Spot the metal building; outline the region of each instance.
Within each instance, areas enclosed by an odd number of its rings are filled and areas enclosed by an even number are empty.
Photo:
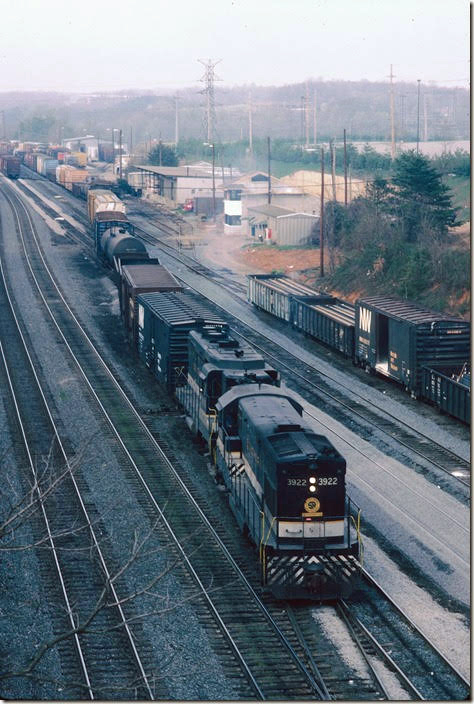
[[[262,205],[248,208],[248,224],[249,230],[248,234],[262,240],[269,240],[281,246],[300,246],[310,244],[317,232],[319,221],[319,216],[293,211],[276,205]]]

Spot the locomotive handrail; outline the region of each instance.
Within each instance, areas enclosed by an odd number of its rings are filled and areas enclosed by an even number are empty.
[[[260,561],[262,565],[263,575],[267,574],[266,573],[266,553],[265,548],[267,543],[274,523],[276,519],[276,516],[273,516],[272,520],[268,529],[266,539],[264,539],[265,517],[264,511],[261,511],[262,519],[262,536],[260,544]]]
[[[358,541],[359,547],[359,561],[362,567],[363,566],[364,548],[362,537],[360,530],[361,509],[359,507],[357,514],[357,523],[354,517],[351,513],[350,518],[354,524]]]

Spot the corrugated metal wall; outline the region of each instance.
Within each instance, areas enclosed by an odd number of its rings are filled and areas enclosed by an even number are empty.
[[[304,245],[308,243],[311,237],[312,227],[318,222],[315,218],[300,214],[276,218],[269,218],[269,225],[275,233],[275,239],[278,245],[285,246],[291,246]]]

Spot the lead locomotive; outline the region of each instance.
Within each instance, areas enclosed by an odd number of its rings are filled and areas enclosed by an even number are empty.
[[[258,548],[263,585],[279,598],[314,598],[325,600],[348,596],[356,585],[360,552],[358,511],[346,495],[345,480],[346,462],[324,435],[317,434],[302,419],[303,408],[292,394],[279,388],[279,376],[252,348],[233,339],[226,330],[218,332],[193,330],[189,336],[187,384],[177,389],[177,396],[186,409],[191,427],[208,443],[212,460],[217,469],[217,475],[228,490],[230,505],[242,530]]]

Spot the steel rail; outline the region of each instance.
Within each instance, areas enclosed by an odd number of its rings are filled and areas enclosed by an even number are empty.
[[[376,589],[412,627],[444,662],[467,688],[470,688],[470,683],[460,672],[456,666],[450,661],[448,657],[441,653],[439,649],[426,634],[423,629],[414,623],[413,620],[406,612],[388,593],[380,584],[365,568],[361,566],[361,573],[368,583]]]
[[[94,696],[89,675],[73,615],[73,609],[70,601],[61,568],[55,543],[52,534],[48,517],[44,505],[40,487],[36,485],[36,492],[37,492],[43,518],[48,536],[48,541],[50,545],[63,596],[66,606],[66,611],[73,635],[74,641],[83,675],[85,680],[88,694],[90,699],[94,700]],[[18,422],[20,427],[22,437],[34,483],[36,484],[36,476],[34,464],[16,396],[9,370],[2,343],[0,341],[0,351],[7,378],[10,391],[13,401]],[[4,275],[2,263],[0,258],[0,268],[2,277],[4,282]],[[39,392],[43,395],[41,387],[38,381]],[[33,367],[33,372],[37,382],[36,372]],[[71,472],[69,465],[68,466],[69,472]]]
[[[90,518],[74,475],[71,470],[68,458],[42,389],[25,341],[20,329],[17,318],[12,307],[16,323],[42,397],[60,449],[66,465],[69,470],[69,475],[73,485],[82,511],[86,521],[103,570],[106,577],[106,583],[109,587],[113,596],[115,605],[119,613],[121,622],[123,626],[133,653],[139,672],[146,690],[151,700],[155,698],[140,657],[126,617],[102,552]],[[7,196],[17,220],[18,227],[29,269],[44,304],[51,316],[52,312],[45,298],[33,271],[27,251],[20,219],[15,205]],[[33,225],[28,212],[25,208],[33,233]],[[12,303],[7,291],[8,296],[11,306]]]
[[[356,416],[391,438],[448,475],[463,484],[469,486],[471,481],[455,475],[435,460],[397,436],[396,431],[392,432],[386,428],[372,420],[368,420],[361,412],[341,400],[297,371],[279,358],[253,342],[248,343],[261,351],[268,357],[276,359],[279,365],[289,370],[291,374],[297,377]],[[371,401],[373,408],[381,413],[391,422],[404,429],[407,433],[426,441],[432,446],[438,446],[443,452],[447,452],[462,465],[468,464],[465,459],[457,455],[451,450],[445,448],[430,437],[417,430],[385,409],[378,406]],[[185,255],[181,255],[174,247],[156,238],[156,247],[165,247],[169,250],[168,255],[199,275],[211,281],[216,274],[205,265],[195,261],[195,264],[189,264],[184,260]],[[344,393],[349,394],[357,400],[367,403],[367,399],[356,392],[343,386],[341,382],[326,372],[317,369],[318,374],[328,379],[343,389]],[[274,344],[278,344],[262,331],[254,328],[237,315],[233,314],[234,318],[261,337],[268,340]],[[190,288],[200,295],[204,295],[187,282],[183,282]],[[228,313],[227,309],[216,302],[212,301],[214,305]],[[149,239],[145,240],[149,243],[153,236],[142,230]],[[246,339],[241,333],[235,331],[241,338]],[[313,366],[305,361],[299,360],[308,366]],[[243,301],[247,301],[246,297],[240,296]],[[175,275],[179,280],[184,281],[180,276]],[[210,271],[209,275],[204,272]],[[220,278],[224,278],[220,273]],[[231,292],[235,295],[235,291]]]
[[[376,650],[395,672],[398,675],[415,699],[421,700],[425,699],[418,690],[398,666],[383,647],[361,622],[350,612],[350,608],[346,602],[341,600],[336,607],[340,613],[351,633],[353,637],[357,642],[367,664],[371,670],[379,685],[385,693],[387,700],[390,698],[369,657],[354,628],[353,624],[357,625]]]
[[[56,283],[39,247],[35,237],[36,246],[43,264],[60,299],[109,378],[170,470],[218,544],[227,559],[265,617],[271,624],[275,632],[315,692],[321,696],[321,691],[317,683],[308,671],[275,621],[248,581],[221,539],[164,453],[130,400],[109,369],[66,301]],[[80,363],[69,344],[42,292],[29,262],[32,275],[44,304],[50,315],[52,320],[86,383],[141,482],[161,520],[165,524],[210,607],[222,629],[254,687],[261,700],[265,697],[222,619],[184,551],[135,462],[129,452],[112,420],[103,405]],[[28,218],[31,222],[30,213],[25,209]]]

